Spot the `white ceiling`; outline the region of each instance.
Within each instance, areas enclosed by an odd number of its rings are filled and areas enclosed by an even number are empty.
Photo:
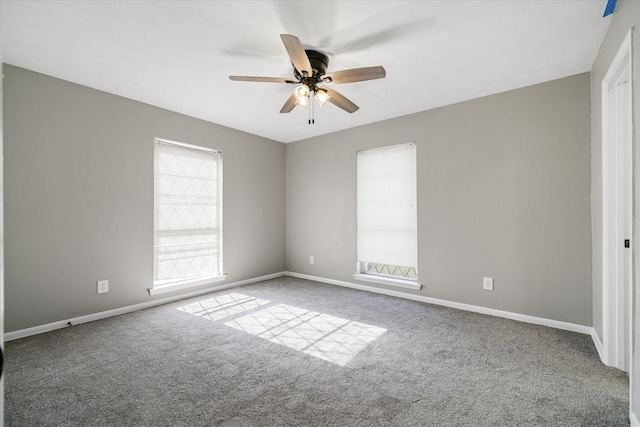
[[[20,1],[1,0],[2,45],[4,62],[285,143],[589,71],[612,18],[601,18],[607,0],[391,1]],[[361,107],[351,115],[330,104],[315,109],[315,125],[307,125],[308,112],[297,108],[287,115],[278,113],[295,86],[282,84],[229,81],[229,74],[292,78],[292,67],[278,34],[296,34],[305,46],[322,50],[330,55],[329,71],[377,65],[383,65],[388,73],[385,79],[331,86]]]

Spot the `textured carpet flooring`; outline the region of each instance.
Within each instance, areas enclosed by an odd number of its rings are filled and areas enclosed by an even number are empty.
[[[589,336],[308,281],[285,277],[9,342],[6,346],[5,423],[10,426],[628,426],[628,380],[623,372],[602,366]]]

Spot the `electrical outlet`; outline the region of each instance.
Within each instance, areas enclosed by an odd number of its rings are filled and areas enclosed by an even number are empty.
[[[315,262],[314,256],[310,256],[309,259],[309,263],[313,265]]]
[[[488,277],[484,277],[483,280],[483,289],[493,291],[493,278]]]
[[[109,291],[109,285],[108,280],[101,280],[97,281],[97,292],[98,294],[105,293]]]

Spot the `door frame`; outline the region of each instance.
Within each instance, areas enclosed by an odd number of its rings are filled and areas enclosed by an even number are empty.
[[[620,83],[628,79],[629,100],[632,100],[631,47],[631,31],[629,31],[610,66],[602,82],[602,126],[603,232],[602,236],[603,252],[603,281],[602,285],[603,315],[603,363],[621,369],[628,370],[631,360],[631,286],[626,287],[624,277],[624,258],[627,257],[627,274],[631,275],[627,283],[633,282],[633,241],[629,249],[623,247],[623,239],[631,239],[633,232],[632,227],[633,207],[633,176],[632,141],[628,141],[618,130],[620,121],[618,110],[621,95],[628,96],[620,91]],[[631,169],[627,175],[631,177],[626,192],[629,200],[621,200],[617,193],[620,179],[620,169],[619,160],[625,157],[626,153],[631,154],[628,165]],[[621,217],[620,212],[626,202],[629,215],[627,229],[624,229],[626,220]],[[628,315],[625,320],[622,314],[626,311]]]

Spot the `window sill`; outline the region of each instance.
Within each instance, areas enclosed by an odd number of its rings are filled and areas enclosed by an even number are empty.
[[[357,280],[374,283],[404,288],[414,290],[420,290],[422,286],[418,283],[413,281],[405,280],[373,275],[369,274],[354,274],[353,277]]]
[[[194,287],[224,281],[227,276],[225,275],[220,275],[218,276],[213,276],[202,278],[186,280],[177,281],[161,285],[157,285],[153,287],[148,289],[150,295],[156,295]]]

